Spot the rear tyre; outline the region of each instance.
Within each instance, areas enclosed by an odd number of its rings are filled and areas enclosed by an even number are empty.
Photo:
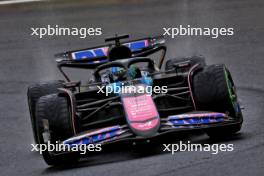
[[[55,81],[42,82],[44,83],[39,83],[32,85],[29,87],[28,88],[27,94],[28,102],[29,109],[31,122],[33,133],[34,140],[36,144],[39,144],[38,138],[36,130],[36,121],[35,114],[36,104],[39,98],[46,95],[59,92],[58,91],[58,88],[64,87],[63,86],[64,81],[60,80],[53,80]]]
[[[243,119],[242,114],[237,98],[236,89],[230,73],[227,68],[223,65],[213,65],[205,67],[202,71],[195,74],[193,78],[193,88],[194,96],[198,110],[207,110],[225,113],[229,114],[229,116],[236,118],[242,122],[237,124],[220,127],[209,129],[205,132],[211,137],[224,137],[237,132],[240,131]]]
[[[165,70],[170,70],[174,68],[174,65],[176,65],[180,63],[189,61],[190,63],[190,65],[191,67],[196,64],[200,64],[202,67],[206,65],[205,58],[202,56],[193,56],[191,57],[183,57],[171,59],[166,62],[165,66]]]
[[[56,94],[50,94],[52,95],[47,95],[40,98],[37,103],[36,108],[37,132],[39,139],[40,144],[45,144],[44,139],[44,135],[43,135],[45,131],[43,122],[47,120],[49,128],[50,143],[55,145],[57,141],[62,141],[70,137],[74,136],[75,132],[74,131],[74,123],[73,125],[70,109],[70,105],[69,105],[66,97],[61,97]],[[79,157],[77,153],[70,153],[55,155],[50,152],[46,150],[42,154],[45,161],[48,165],[66,165],[71,164],[77,162]]]

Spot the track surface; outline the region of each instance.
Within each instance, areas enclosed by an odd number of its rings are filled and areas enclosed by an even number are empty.
[[[264,25],[263,21],[264,15],[264,0],[222,0],[178,1],[168,0],[140,1],[134,0],[126,3],[116,0],[105,3],[99,0],[95,3],[91,1],[67,1],[63,4],[58,2],[44,2],[4,6],[0,6],[0,96],[1,100],[0,113],[1,120],[0,137],[0,150],[1,156],[0,165],[1,175],[124,175],[187,175],[263,175],[264,171],[263,165],[264,153],[264,122],[263,118],[264,110],[264,58]],[[217,39],[212,39],[205,37],[179,37],[175,39],[168,39],[168,50],[167,58],[178,56],[197,54],[203,54],[207,59],[209,63],[225,63],[230,69],[238,88],[238,93],[245,107],[244,114],[245,121],[241,133],[229,139],[213,142],[222,143],[233,143],[235,148],[234,152],[223,152],[215,155],[205,152],[178,152],[174,155],[162,152],[162,149],[154,145],[147,148],[148,153],[141,153],[128,149],[114,151],[110,153],[89,158],[72,168],[49,168],[37,153],[31,152],[30,144],[33,140],[30,125],[28,109],[26,101],[26,87],[33,82],[62,78],[55,67],[53,53],[90,46],[102,43],[104,37],[118,33],[130,33],[133,38],[163,34],[162,28],[177,26],[181,24],[185,25],[189,24],[201,27],[219,27],[226,26],[235,28],[235,35],[230,37],[221,37]],[[93,26],[103,28],[103,35],[99,37],[89,37],[83,40],[76,37],[49,37],[45,39],[39,39],[30,35],[30,27],[41,27],[49,24],[53,25],[85,27]],[[212,143],[206,135],[191,135],[184,138],[195,143]]]

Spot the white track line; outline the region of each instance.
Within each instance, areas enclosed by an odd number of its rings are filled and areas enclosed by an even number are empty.
[[[14,4],[21,3],[36,2],[41,1],[45,1],[43,0],[3,0],[5,1],[0,1],[0,5]]]

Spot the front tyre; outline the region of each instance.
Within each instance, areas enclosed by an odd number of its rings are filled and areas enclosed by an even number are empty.
[[[50,143],[54,145],[60,141],[62,141],[70,137],[74,136],[75,132],[74,131],[74,126],[70,110],[70,106],[68,102],[66,97],[60,96],[56,94],[50,94],[52,95],[47,95],[40,98],[37,103],[36,108],[37,132],[39,139],[40,144],[46,144],[44,138],[47,131],[44,127],[44,122],[48,123]],[[70,164],[74,163],[78,161],[78,153],[69,153],[57,155],[52,154],[55,152],[50,152],[46,150],[42,154],[45,161],[48,165],[61,165]]]
[[[240,131],[242,123],[243,119],[242,113],[239,105],[235,86],[230,73],[228,69],[223,65],[210,65],[212,66],[207,66],[201,71],[195,74],[193,78],[193,88],[194,96],[197,106],[199,110],[209,111],[213,111],[225,113],[241,122],[241,123],[220,127],[209,129],[205,132],[211,137],[220,137],[227,136]]]
[[[64,81],[60,80],[53,80],[55,81],[51,81],[39,83],[29,86],[28,89],[27,93],[28,103],[30,115],[31,123],[33,131],[33,135],[35,143],[38,144],[39,144],[38,138],[36,130],[36,121],[35,114],[36,104],[39,98],[46,95],[56,93],[58,92],[58,88],[62,88],[63,86]]]

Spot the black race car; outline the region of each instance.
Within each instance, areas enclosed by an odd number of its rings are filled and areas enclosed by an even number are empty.
[[[147,38],[125,42],[119,41],[128,37],[128,35],[117,36],[105,39],[111,43],[107,45],[62,53],[56,55],[58,68],[64,76],[66,81],[58,80],[34,84],[28,88],[28,100],[34,137],[37,144],[55,144],[80,145],[117,143],[126,140],[146,140],[167,133],[190,130],[201,130],[207,133],[210,137],[214,137],[230,135],[239,131],[243,121],[242,113],[238,101],[235,86],[230,73],[225,65],[207,65],[204,58],[200,56],[187,57],[167,60],[164,69],[162,69],[166,51],[165,40],[161,37]],[[48,165],[56,165],[78,160],[78,152],[43,151],[43,156]],[[79,81],[71,81],[64,71],[63,67],[72,67],[93,70],[93,77],[88,84],[83,84]],[[161,58],[157,60],[151,59],[150,55],[161,52]]]

